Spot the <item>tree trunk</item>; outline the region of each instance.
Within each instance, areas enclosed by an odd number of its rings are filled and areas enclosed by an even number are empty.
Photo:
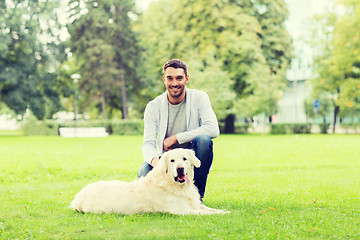
[[[235,120],[235,115],[231,114],[229,115],[225,118],[225,122],[224,133],[228,134],[235,133],[235,128],[234,124]]]
[[[335,131],[336,121],[340,106],[339,108],[339,106],[335,106],[334,110],[334,114],[333,127],[333,131],[332,129],[333,133],[335,133]]]
[[[340,106],[336,105],[336,100],[335,103],[334,113],[333,128],[333,133],[335,133],[336,122],[337,118],[340,108]],[[340,94],[340,90],[338,87],[337,89],[337,96],[338,98]]]
[[[121,84],[121,91],[122,107],[122,115],[123,119],[127,119],[128,118],[127,105],[127,96],[126,89],[125,78],[123,70],[121,70],[121,74],[120,78]]]
[[[100,91],[101,96],[100,94],[101,109],[102,113],[104,119],[107,120],[106,104],[105,99],[104,91],[102,88]]]

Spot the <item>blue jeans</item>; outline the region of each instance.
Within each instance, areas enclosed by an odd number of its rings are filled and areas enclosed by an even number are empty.
[[[190,146],[189,149],[193,149],[197,158],[202,162],[200,168],[194,168],[194,183],[198,190],[201,198],[203,198],[205,193],[207,178],[213,159],[213,143],[210,137],[206,135],[199,135],[195,137]],[[138,178],[146,176],[148,172],[150,172],[153,168],[148,162],[144,162],[141,166],[138,172]]]

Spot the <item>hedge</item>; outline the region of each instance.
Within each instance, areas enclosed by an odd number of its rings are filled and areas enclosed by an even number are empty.
[[[25,135],[44,135],[48,136],[53,135],[58,135],[58,133],[59,125],[54,121],[39,121],[31,119],[32,120],[25,121],[27,122],[22,125],[22,129]]]
[[[106,121],[102,120],[84,121],[77,121],[76,126],[80,128],[83,127],[104,127],[109,134],[116,135],[143,135],[143,120],[136,119],[134,120],[110,120]],[[21,126],[26,136],[27,135],[59,135],[59,128],[64,127],[75,127],[75,122],[73,121],[58,122],[55,120],[44,120],[42,121],[30,120],[25,123]]]
[[[350,130],[354,130],[355,132],[359,132],[358,131],[360,128],[360,122],[356,122],[350,123],[343,122],[339,124],[341,125],[340,126],[344,129],[345,129],[346,133],[350,132],[348,131]]]
[[[319,123],[320,131],[322,134],[327,134],[328,132],[328,128],[329,130],[330,124],[328,123],[321,123],[320,125]]]
[[[236,121],[234,125],[235,129],[234,135],[235,134],[247,134],[248,132],[248,130],[250,126],[250,124],[246,123],[237,123]],[[222,133],[226,132],[224,131],[225,127],[225,123],[223,122],[219,122],[219,124],[220,132]]]
[[[291,133],[300,134],[311,133],[311,124],[294,123],[292,124],[271,124],[271,128],[270,133],[273,134],[293,134]]]

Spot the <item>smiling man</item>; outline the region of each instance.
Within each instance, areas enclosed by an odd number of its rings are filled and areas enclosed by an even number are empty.
[[[195,169],[194,183],[198,188],[201,200],[204,196],[207,178],[213,159],[213,143],[211,139],[219,136],[219,128],[216,116],[211,106],[209,98],[205,92],[193,89],[186,88],[189,78],[187,65],[181,60],[174,59],[167,62],[163,67],[163,81],[166,88],[165,92],[148,103],[145,110],[144,117],[144,134],[142,150],[145,161],[140,168],[138,173],[138,177],[144,176],[156,166],[163,153],[172,149],[179,148],[186,148],[194,150],[197,158],[201,161],[201,167]]]

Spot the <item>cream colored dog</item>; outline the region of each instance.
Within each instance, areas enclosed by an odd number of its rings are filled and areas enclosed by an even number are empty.
[[[115,180],[113,181],[102,181],[90,184],[83,188],[75,197],[71,204],[72,209],[82,212],[101,213],[111,213],[132,214],[144,212],[164,212],[181,215],[188,214],[212,214],[227,213],[227,211],[212,209],[201,204],[199,194],[197,189],[193,183],[194,171],[194,167],[200,167],[200,161],[195,156],[194,151],[185,149],[175,149],[164,154],[157,166],[144,177],[129,183]]]

